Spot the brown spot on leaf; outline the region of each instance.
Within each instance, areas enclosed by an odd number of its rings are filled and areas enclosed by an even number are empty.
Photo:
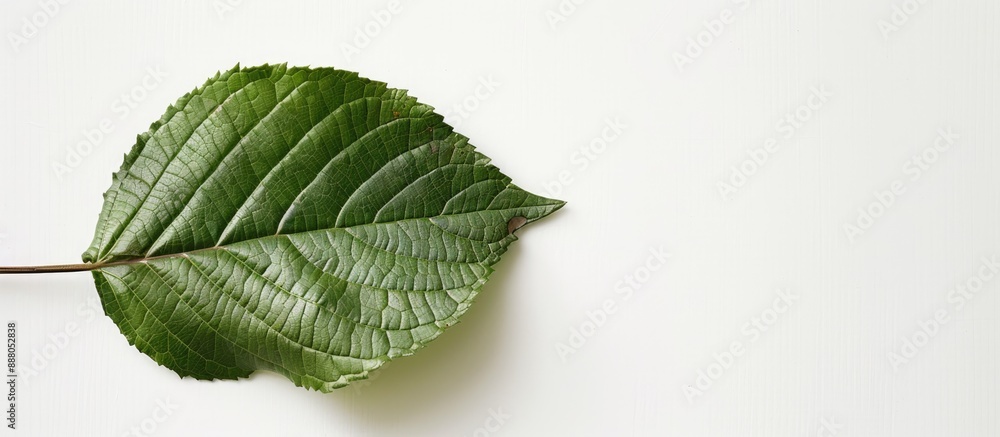
[[[508,221],[508,234],[512,234],[518,229],[525,225],[527,222],[527,218],[520,216],[515,216]]]

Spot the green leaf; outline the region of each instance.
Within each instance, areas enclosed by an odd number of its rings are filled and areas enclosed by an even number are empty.
[[[181,375],[204,379],[235,379],[262,368],[283,374],[299,385],[328,392],[363,377],[392,358],[410,355],[456,322],[476,297],[519,227],[548,215],[564,204],[520,190],[437,114],[402,91],[339,69],[263,66],[223,72],[178,101],[138,139],[108,191],[92,245],[82,256],[85,262],[98,264],[93,274],[105,311],[139,350]]]

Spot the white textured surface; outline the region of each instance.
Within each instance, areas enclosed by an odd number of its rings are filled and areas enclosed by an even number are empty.
[[[1000,279],[990,280],[961,308],[954,287],[978,276],[983,257],[1000,257],[998,85],[1000,74],[1000,5],[993,1],[927,2],[886,38],[878,26],[906,1],[584,1],[553,30],[545,14],[559,7],[558,0],[502,2],[441,1],[409,3],[349,61],[343,50],[388,2],[242,2],[228,11],[216,2],[68,2],[16,51],[10,40],[43,7],[33,1],[3,2],[0,8],[0,188],[0,265],[75,262],[88,244],[109,178],[138,134],[175,99],[221,68],[272,62],[342,67],[392,84],[443,110],[474,96],[481,80],[501,84],[467,101],[477,107],[457,127],[522,187],[545,195],[563,169],[572,180],[557,196],[571,203],[557,214],[526,229],[464,321],[419,354],[391,364],[369,383],[328,395],[305,391],[274,374],[258,374],[249,381],[212,383],[181,380],[129,346],[110,321],[86,305],[96,294],[88,274],[0,278],[0,320],[18,320],[23,371],[73,323],[75,333],[20,389],[19,430],[11,436],[124,435],[133,426],[156,423],[154,435],[382,435],[919,436],[998,436]],[[730,200],[723,200],[716,185],[772,137],[777,148]],[[905,192],[852,244],[843,228],[897,180]],[[564,362],[555,348],[609,299],[618,310]],[[711,19],[730,17],[732,22],[681,72],[673,60]],[[111,130],[71,172],[58,177],[52,167],[107,118]],[[651,248],[662,247],[673,256],[631,296],[617,283],[644,265]],[[736,341],[744,352],[691,403],[684,392]],[[936,312],[948,321],[905,365],[890,361]],[[908,161],[933,146],[938,130],[950,128],[961,138],[925,170]],[[834,93],[797,129],[778,122],[808,101],[813,86]],[[627,127],[593,161],[578,153],[616,117]],[[761,336],[754,335],[753,318],[767,317],[780,288],[798,298]],[[117,99],[142,85],[148,67],[167,73],[128,113]],[[510,416],[494,433],[484,430],[493,409]],[[178,405],[168,417],[154,415],[158,400]]]

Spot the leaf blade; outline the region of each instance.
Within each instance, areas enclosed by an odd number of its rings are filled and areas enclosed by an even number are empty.
[[[132,344],[178,374],[204,379],[239,379],[260,368],[282,373],[301,386],[328,391],[362,377],[388,360],[413,353],[457,321],[477,295],[519,227],[556,211],[564,203],[522,191],[443,121],[442,117],[403,92],[341,70],[262,66],[244,69],[237,68],[218,75],[179,101],[138,140],[108,192],[92,245],[84,254],[84,261],[103,265],[93,275],[106,310]]]

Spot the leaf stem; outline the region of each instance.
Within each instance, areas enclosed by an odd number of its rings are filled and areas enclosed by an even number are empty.
[[[51,265],[47,266],[29,266],[7,267],[0,267],[0,274],[29,274],[52,273],[79,272],[90,271],[106,266],[107,265],[101,264],[87,263],[85,264]]]

